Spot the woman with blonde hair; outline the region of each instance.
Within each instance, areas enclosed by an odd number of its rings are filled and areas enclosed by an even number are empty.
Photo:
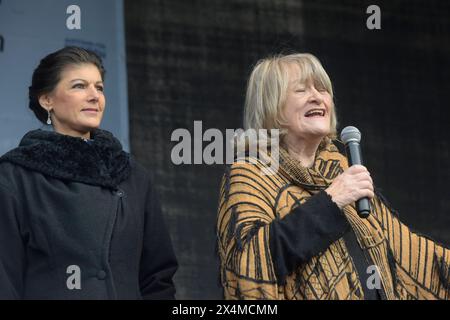
[[[338,150],[333,141],[336,137],[336,114],[331,81],[318,59],[310,54],[292,54],[272,57],[259,61],[253,70],[248,83],[245,106],[245,125],[247,129],[280,129],[280,167],[272,174],[265,173],[266,163],[257,159],[235,162],[227,170],[222,181],[217,224],[218,248],[221,264],[221,279],[226,299],[427,299],[448,299],[450,295],[449,276],[450,253],[449,249],[409,230],[389,207],[382,196],[374,191],[372,179],[367,169],[360,165],[348,166],[347,160]],[[371,213],[367,219],[360,218],[355,209],[354,202],[363,197],[371,198]]]

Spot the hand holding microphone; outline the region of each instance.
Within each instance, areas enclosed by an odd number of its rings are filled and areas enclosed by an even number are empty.
[[[354,127],[345,127],[341,133],[341,140],[345,143],[347,155],[350,167],[337,177],[333,182],[325,191],[330,195],[332,199],[341,209],[347,205],[356,202],[356,208],[359,216],[366,219],[370,213],[370,204],[369,199],[374,198],[373,182],[367,169],[362,164],[362,160],[359,143],[360,141],[361,135],[358,129]]]

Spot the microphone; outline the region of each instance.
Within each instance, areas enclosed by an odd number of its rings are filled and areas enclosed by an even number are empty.
[[[350,166],[355,164],[359,165],[363,165],[362,157],[361,152],[360,146],[361,134],[359,130],[355,127],[351,126],[346,126],[341,132],[341,140],[344,142],[347,156]],[[362,218],[367,218],[370,213],[370,203],[368,198],[364,197],[356,201],[356,207],[358,215]]]

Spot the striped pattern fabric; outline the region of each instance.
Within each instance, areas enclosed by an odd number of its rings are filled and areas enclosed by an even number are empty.
[[[264,164],[256,160],[237,162],[228,167],[222,180],[217,223],[218,251],[221,263],[221,281],[226,299],[336,299],[343,300],[364,299],[364,294],[355,266],[342,238],[332,244],[323,252],[305,262],[289,275],[283,285],[278,285],[269,244],[270,224],[274,219],[282,219],[291,212],[294,207],[300,205],[317,192],[326,188],[336,176],[348,167],[346,158],[340,154],[335,146],[329,141],[318,153],[313,168],[305,168],[281,149],[281,165],[279,170],[272,175],[262,174]],[[363,250],[368,260],[372,262],[381,282],[381,294],[383,299],[450,299],[450,254],[449,249],[423,236],[413,232],[399,220],[381,197],[376,196],[372,201],[372,212],[368,219],[359,218],[353,206],[344,207],[344,212],[357,237],[358,243]]]

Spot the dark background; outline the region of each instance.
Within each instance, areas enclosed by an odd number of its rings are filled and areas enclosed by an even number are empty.
[[[125,0],[125,7],[131,151],[152,173],[163,207],[180,265],[175,279],[178,291],[177,297],[185,299],[213,299],[223,297],[218,280],[218,263],[215,253],[215,223],[220,179],[224,169],[223,165],[173,165],[170,156],[174,144],[170,139],[172,131],[178,128],[186,128],[193,133],[193,120],[203,120],[203,130],[210,128],[242,128],[242,114],[246,81],[253,65],[261,58],[274,53],[309,52],[315,54],[322,62],[333,81],[340,129],[347,125],[356,125],[363,134],[362,145],[365,161],[377,185],[400,214],[401,220],[414,229],[430,236],[443,244],[450,245],[450,205],[448,183],[450,176],[448,116],[449,101],[450,45],[449,19],[450,1],[330,1],[220,0],[196,1],[168,0]],[[371,3],[381,7],[381,30],[368,30],[366,26],[366,9]]]

